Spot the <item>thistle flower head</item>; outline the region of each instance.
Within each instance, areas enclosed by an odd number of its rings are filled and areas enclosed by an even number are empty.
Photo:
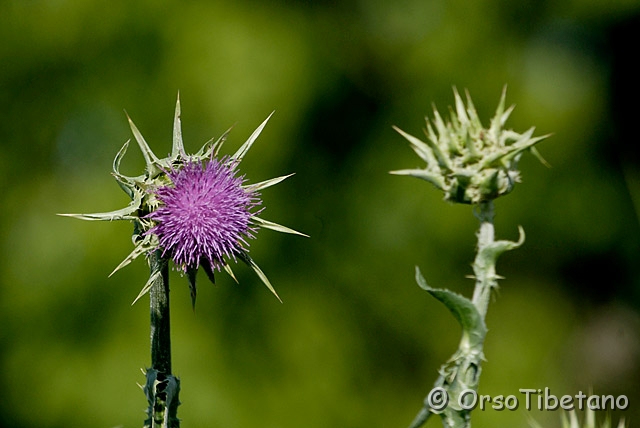
[[[215,159],[205,161],[204,166],[199,162],[188,162],[180,169],[175,169],[167,172],[173,184],[160,187],[154,191],[161,206],[146,216],[157,224],[145,233],[157,235],[163,255],[170,255],[176,265],[186,272],[189,268],[198,268],[201,260],[219,271],[225,263],[224,257],[235,259],[236,255],[247,250],[248,244],[245,238],[253,238],[257,228],[251,224],[252,209],[261,203],[258,193],[242,188],[243,178],[237,176],[234,163],[227,158]]]
[[[392,171],[392,174],[412,176],[426,180],[445,193],[444,199],[453,202],[469,204],[476,204],[492,200],[508,193],[513,189],[516,182],[521,181],[517,165],[523,151],[530,151],[544,163],[545,163],[533,146],[548,136],[532,137],[535,127],[521,134],[503,127],[514,107],[505,110],[506,86],[495,114],[488,128],[484,128],[478,116],[469,94],[466,93],[467,106],[454,88],[455,110],[450,107],[450,120],[445,122],[435,107],[433,120],[426,119],[426,142],[394,127],[401,135],[407,139],[418,156],[427,163],[426,168]]]
[[[183,145],[180,116],[180,103],[178,97],[174,120],[173,144],[170,156],[160,159],[155,155],[134,123],[129,119],[131,130],[145,159],[146,169],[142,175],[131,177],[120,174],[120,164],[129,144],[128,140],[115,157],[112,173],[120,186],[132,200],[126,208],[109,212],[90,214],[62,214],[86,220],[126,220],[134,223],[134,249],[116,268],[112,274],[142,255],[160,250],[164,261],[172,259],[177,267],[188,276],[192,299],[195,305],[196,289],[195,278],[198,268],[202,267],[210,280],[214,281],[214,270],[224,270],[235,280],[229,261],[242,261],[250,267],[275,296],[280,299],[266,276],[249,255],[247,239],[254,238],[259,227],[306,236],[294,230],[259,217],[261,202],[259,192],[288,178],[293,174],[278,177],[254,184],[246,184],[243,176],[238,174],[238,166],[268,122],[270,115],[233,155],[219,158],[218,153],[229,132],[224,133],[217,141],[210,140],[196,154],[186,155]],[[155,278],[152,274],[134,302],[148,292]]]

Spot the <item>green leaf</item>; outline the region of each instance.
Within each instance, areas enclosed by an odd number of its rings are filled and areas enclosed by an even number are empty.
[[[419,268],[416,265],[416,281],[420,287],[428,292],[434,297],[445,305],[460,324],[463,330],[463,337],[467,335],[470,347],[482,349],[482,345],[487,331],[485,323],[479,312],[473,303],[465,297],[446,289],[435,289],[430,287],[422,275]]]
[[[520,226],[518,226],[519,233],[519,237],[518,241],[498,240],[486,246],[479,250],[478,258],[480,259],[483,266],[495,265],[496,262],[500,255],[507,251],[519,248],[525,241],[525,234],[524,229]]]
[[[180,380],[173,375],[169,375],[166,380],[166,386],[165,390],[166,398],[166,413],[165,424],[167,428],[178,427],[180,420],[177,416],[177,407],[181,404],[179,398],[180,384]]]

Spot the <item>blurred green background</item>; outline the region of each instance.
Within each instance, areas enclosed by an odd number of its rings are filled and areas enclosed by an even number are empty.
[[[515,1],[374,0],[320,1],[4,1],[0,2],[0,421],[1,427],[141,427],[147,402],[136,384],[145,381],[140,369],[150,364],[148,298],[130,306],[149,273],[142,259],[107,279],[107,275],[132,249],[129,223],[92,223],[54,216],[62,212],[96,212],[124,207],[128,201],[109,174],[113,157],[130,135],[123,109],[132,117],[157,154],[169,153],[175,97],[180,90],[185,145],[190,152],[235,124],[225,150],[231,154],[273,109],[276,113],[242,165],[252,183],[294,171],[296,176],[263,193],[266,218],[310,234],[309,239],[261,231],[250,249],[285,301],[281,305],[245,266],[235,268],[240,284],[221,274],[215,288],[201,278],[196,312],[192,312],[186,280],[172,272],[174,371],[182,380],[180,416],[184,427],[405,427],[414,418],[441,365],[456,349],[460,332],[452,316],[413,282],[414,266],[419,265],[431,285],[472,294],[471,268],[477,224],[470,207],[448,205],[427,182],[387,174],[389,170],[422,166],[392,125],[419,136],[433,101],[443,113],[453,101],[452,86],[469,90],[485,123],[492,116],[504,84],[508,84],[507,102],[518,105],[507,125],[520,132],[535,124],[538,134],[555,134],[538,148],[553,167],[548,169],[528,155],[521,160],[523,183],[497,203],[497,237],[515,240],[519,224],[528,232],[525,246],[501,258],[497,271],[506,277],[491,309],[480,393],[523,396],[517,389],[550,387],[554,394],[627,394],[631,406],[624,414],[634,425],[640,418],[640,172],[637,43],[640,39],[640,2],[631,0]],[[558,412],[527,412],[522,405],[518,411],[474,411],[474,427],[527,427],[529,415],[547,426],[558,426]],[[122,171],[134,176],[143,170],[143,157],[133,148],[124,160]]]

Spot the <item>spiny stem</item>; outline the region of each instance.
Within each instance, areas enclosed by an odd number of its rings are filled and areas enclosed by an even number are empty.
[[[150,259],[151,275],[159,271],[163,272],[154,282],[151,287],[150,292],[151,349],[151,368],[165,374],[171,374],[171,349],[170,326],[169,289],[169,273],[167,261],[162,257],[161,252],[158,250],[152,254]]]
[[[160,250],[156,250],[150,256],[151,277],[157,276],[152,283],[150,291],[151,349],[151,368],[146,371],[146,383],[143,389],[147,398],[149,406],[147,412],[148,417],[144,423],[144,428],[179,428],[180,422],[177,416],[177,409],[179,402],[180,380],[171,374],[170,306],[169,301],[169,273],[167,260],[163,258]]]
[[[429,418],[432,413],[427,403],[425,403],[425,405],[416,416],[409,427],[410,428],[418,428],[422,426]]]
[[[490,300],[492,289],[497,286],[497,276],[495,271],[496,253],[495,247],[494,212],[494,206],[492,201],[479,203],[479,210],[476,214],[480,223],[479,230],[477,234],[477,251],[473,266],[474,273],[476,280],[473,297],[470,303],[476,308],[483,326]],[[477,391],[482,361],[484,337],[487,328],[482,329],[477,331],[472,345],[469,337],[464,333],[457,351],[439,370],[440,375],[433,387],[443,388],[449,396],[449,400],[456,401],[461,391],[467,389],[472,389]],[[456,410],[452,407],[447,407],[438,411],[431,408],[428,395],[424,402],[424,406],[412,422],[409,428],[418,428],[426,422],[432,413],[440,413],[444,427],[470,428],[470,411],[464,409]]]
[[[479,212],[476,214],[480,222],[480,226],[478,236],[477,253],[473,265],[476,282],[472,301],[483,319],[485,318],[487,312],[492,290],[497,285],[495,269],[495,263],[487,263],[484,250],[488,248],[494,243],[495,237],[494,226],[493,222],[494,216],[494,205],[492,201],[479,203]]]

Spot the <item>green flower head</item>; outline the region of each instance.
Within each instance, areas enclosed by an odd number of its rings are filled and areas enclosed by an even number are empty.
[[[530,151],[544,163],[545,163],[533,146],[549,136],[532,137],[535,127],[521,134],[503,127],[514,107],[505,110],[506,87],[505,86],[495,115],[487,129],[483,127],[468,92],[466,94],[466,107],[462,98],[454,87],[455,109],[450,108],[450,121],[445,122],[435,107],[433,120],[426,119],[425,142],[395,127],[400,134],[407,139],[418,156],[427,163],[426,168],[391,171],[392,174],[413,176],[427,181],[444,192],[444,199],[453,202],[469,204],[476,204],[492,200],[508,193],[513,189],[516,182],[521,181],[517,165],[523,151]]]

